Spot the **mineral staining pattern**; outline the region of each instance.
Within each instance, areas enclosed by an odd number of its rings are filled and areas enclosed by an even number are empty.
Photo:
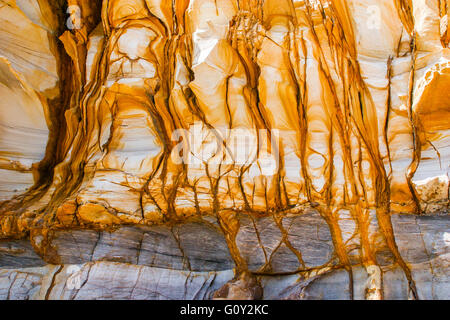
[[[94,1],[2,0],[0,8],[0,201],[0,298],[11,299],[213,299],[444,299],[450,297],[448,258],[450,242],[449,197],[450,96],[449,3],[445,0],[113,0]],[[115,290],[105,297],[104,285]]]

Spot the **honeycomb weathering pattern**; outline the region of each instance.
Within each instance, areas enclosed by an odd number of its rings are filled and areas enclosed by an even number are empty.
[[[262,298],[265,293],[259,277],[274,274],[272,258],[282,244],[298,258],[298,269],[291,272],[303,279],[313,279],[338,268],[349,273],[349,296],[353,298],[353,267],[363,265],[368,276],[365,299],[383,299],[383,273],[377,253],[385,246],[408,281],[408,297],[420,298],[409,263],[399,251],[391,219],[392,215],[447,215],[449,202],[450,110],[450,63],[447,0],[172,0],[34,1],[2,0],[0,4],[0,173],[0,239],[9,240],[30,238],[34,248],[47,263],[64,264],[52,241],[56,232],[84,229],[114,232],[122,226],[173,226],[212,218],[223,235],[235,267],[235,278],[215,292],[214,298]],[[316,211],[327,225],[333,244],[333,254],[324,265],[307,265],[301,251],[292,244],[285,218],[300,216]],[[243,217],[251,217],[261,246],[260,236],[255,222],[269,217],[280,231],[281,241],[273,251],[263,250],[266,263],[253,271],[237,240]],[[343,214],[355,223],[354,233],[348,238],[342,228]]]

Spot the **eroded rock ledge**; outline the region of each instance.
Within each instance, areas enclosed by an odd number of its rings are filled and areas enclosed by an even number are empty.
[[[0,0],[0,225],[0,299],[261,299],[444,299],[450,296],[448,259],[450,242],[449,198],[450,136],[450,62],[447,1],[417,0],[112,0],[94,1]]]

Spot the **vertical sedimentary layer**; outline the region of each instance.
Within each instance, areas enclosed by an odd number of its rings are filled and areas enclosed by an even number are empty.
[[[7,279],[23,277],[32,283],[30,290],[6,298],[99,298],[102,273],[122,272],[129,274],[121,285],[128,298],[248,299],[277,298],[343,298],[333,290],[344,288],[346,298],[382,299],[387,298],[437,299],[449,297],[448,251],[450,231],[448,227],[450,134],[450,80],[447,1],[395,0],[187,0],[19,1],[0,1],[0,131],[0,258],[0,268],[5,267]],[[92,290],[68,287],[67,273],[74,270]],[[176,279],[158,290],[152,287],[160,276]],[[194,294],[168,294],[175,288],[182,290],[188,281]],[[74,253],[69,238],[76,239],[78,253]],[[191,278],[191,272],[198,272],[200,278]],[[0,275],[1,286],[9,287]]]

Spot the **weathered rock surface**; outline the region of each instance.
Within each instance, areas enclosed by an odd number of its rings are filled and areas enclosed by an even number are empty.
[[[449,197],[450,141],[450,60],[447,0],[95,0],[0,0],[0,227],[0,299],[450,299],[449,269],[450,241]]]
[[[0,242],[0,262],[2,270],[0,277],[0,299],[127,299],[211,299],[215,291],[233,278],[233,261],[228,253],[223,235],[215,230],[207,223],[196,222],[171,228],[165,227],[124,227],[112,233],[85,230],[56,232],[51,242],[62,265],[48,265],[35,254],[28,241]],[[260,232],[261,245],[256,238],[254,225],[244,217],[237,243],[242,255],[249,262],[249,269],[259,275],[265,299],[349,299],[349,276],[339,268],[326,268],[327,263],[333,259],[333,246],[331,237],[325,223],[316,212],[299,217],[287,218],[285,223],[289,231],[290,244],[301,253],[310,274],[298,270],[299,261],[295,255],[283,245],[280,231],[269,217],[259,220],[256,229]],[[393,223],[398,246],[402,255],[409,263],[421,299],[449,299],[450,272],[448,267],[450,252],[449,218],[441,216],[431,217],[393,216]],[[387,246],[379,245],[377,253],[383,275],[382,279],[385,299],[408,299],[407,281],[403,273],[395,264]],[[357,244],[354,244],[354,299],[364,299],[368,276],[359,264]],[[343,226],[349,239],[355,232],[354,225],[348,219]],[[263,249],[269,258],[272,272],[262,272],[265,263]],[[82,289],[70,288],[72,281],[78,281]],[[52,257],[44,257],[48,262]]]

